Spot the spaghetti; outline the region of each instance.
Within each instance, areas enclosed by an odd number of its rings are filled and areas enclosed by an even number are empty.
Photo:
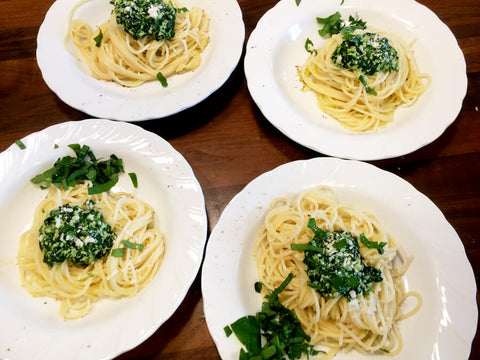
[[[398,327],[398,321],[414,314],[421,307],[422,297],[416,292],[406,292],[402,282],[402,278],[413,258],[407,258],[394,239],[389,236],[378,221],[371,215],[340,204],[331,188],[324,186],[301,193],[296,200],[291,202],[284,198],[274,200],[267,214],[254,248],[254,256],[260,280],[263,284],[262,295],[268,294],[281,284],[290,273],[294,274],[294,278],[279,297],[283,305],[293,311],[300,321],[304,330],[311,338],[310,344],[327,348],[329,353],[321,359],[329,359],[341,350],[347,351],[355,350],[365,353],[381,352],[393,356],[399,353],[402,347],[402,340]],[[304,262],[304,252],[290,249],[292,244],[307,244],[312,238],[312,232],[306,225],[310,218],[315,219],[316,225],[326,231],[347,230],[357,237],[362,233],[372,241],[386,244],[382,255],[376,250],[360,244],[359,250],[364,263],[381,271],[383,280],[374,284],[372,291],[362,296],[355,296],[347,301],[347,296],[323,297],[307,284],[310,280],[306,272]],[[406,313],[402,312],[401,306],[409,296],[417,299],[416,305]]]
[[[382,71],[372,75],[366,75],[359,71],[340,67],[332,61],[332,55],[337,47],[344,41],[342,34],[336,34],[331,37],[322,48],[312,52],[303,66],[299,68],[298,73],[307,90],[313,91],[316,96],[318,106],[322,111],[331,116],[339,122],[341,126],[350,131],[367,131],[378,130],[392,122],[395,110],[400,106],[412,106],[428,87],[431,79],[428,74],[420,73],[413,54],[413,43],[408,45],[392,35],[388,34],[382,34],[398,54],[398,71]],[[372,94],[372,89],[377,95]]]
[[[64,45],[70,50],[67,44],[70,40],[79,56],[88,67],[93,77],[100,80],[113,81],[127,87],[135,87],[147,82],[158,78],[160,73],[163,79],[173,75],[191,71],[199,67],[202,61],[201,54],[208,44],[209,40],[209,19],[207,15],[202,9],[194,8],[187,11],[177,12],[174,30],[175,34],[172,38],[156,40],[149,35],[136,39],[117,24],[116,17],[113,12],[108,21],[99,26],[98,31],[94,31],[85,21],[72,18],[76,9],[89,0],[84,0],[77,4],[72,10],[69,17],[69,26]],[[72,56],[77,57],[72,50]]]
[[[105,192],[97,195],[88,196],[89,181],[64,191],[51,186],[45,199],[37,206],[31,228],[21,235],[17,258],[22,284],[32,296],[40,297],[45,296],[61,300],[60,316],[65,319],[75,319],[85,316],[90,312],[93,303],[103,298],[133,297],[149,283],[157,272],[162,262],[165,250],[165,241],[163,233],[153,226],[154,218],[154,211],[149,205],[136,199],[128,193],[119,193],[109,194]],[[142,245],[142,250],[126,248],[120,258],[109,255],[86,266],[78,266],[66,261],[49,267],[44,261],[44,256],[39,245],[39,230],[50,211],[66,204],[74,206],[82,206],[89,200],[96,210],[100,211],[116,236],[113,242],[113,249],[120,249],[124,240]]]

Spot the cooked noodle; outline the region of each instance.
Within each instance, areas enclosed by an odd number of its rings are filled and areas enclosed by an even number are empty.
[[[110,81],[114,81],[126,87],[136,87],[148,81],[155,80],[159,71],[166,78],[172,75],[191,71],[199,67],[202,61],[201,54],[209,42],[209,18],[203,10],[198,8],[193,8],[188,11],[177,13],[175,27],[175,35],[172,39],[155,40],[149,35],[136,40],[121,27],[117,24],[114,12],[108,20],[95,31],[83,20],[73,19],[73,15],[76,9],[89,0],[83,0],[71,12],[69,19],[69,27],[65,42],[68,50],[68,41],[72,42],[78,54],[90,70],[92,76],[97,79]],[[100,46],[96,46],[94,38],[98,35],[101,30],[103,36]]]
[[[271,204],[254,249],[254,254],[260,280],[264,284],[262,294],[267,294],[280,285],[290,272],[295,275],[289,285],[279,296],[281,303],[294,312],[299,319],[305,331],[311,338],[311,344],[326,347],[329,353],[321,360],[333,357],[341,349],[345,351],[355,350],[366,353],[381,351],[388,355],[393,356],[399,353],[402,347],[402,339],[398,329],[398,321],[412,315],[420,308],[422,297],[415,291],[406,292],[401,279],[412,259],[408,259],[395,240],[388,235],[381,225],[373,216],[339,203],[333,190],[327,187],[320,187],[314,190],[304,191],[293,203],[283,198],[278,198]],[[313,238],[313,232],[306,226],[309,218],[315,218],[318,226],[326,231],[347,230],[357,237],[363,233],[370,241],[387,242],[384,254],[380,255],[376,249],[369,249],[360,243],[360,254],[364,262],[382,271],[383,281],[374,284],[372,292],[364,296],[358,296],[350,301],[343,296],[332,298],[323,297],[307,284],[308,278],[303,261],[305,252],[290,249],[290,244],[306,244]],[[403,312],[402,305],[408,297],[416,298],[416,305],[407,313]]]
[[[375,91],[377,95],[368,94],[366,88],[359,79],[361,72],[357,70],[353,71],[335,65],[331,58],[332,54],[337,47],[343,41],[342,34],[337,34],[327,41],[324,47],[309,56],[304,64],[298,71],[300,79],[305,84],[306,89],[314,92],[320,109],[335,119],[346,129],[353,131],[365,131],[381,129],[393,121],[394,113],[399,106],[412,106],[428,87],[431,79],[428,74],[420,73],[413,54],[413,43],[409,45],[405,44],[399,39],[389,34],[380,34],[388,38],[389,44],[397,51],[399,59],[399,70],[391,72],[380,72],[374,75],[364,75],[367,85]]]
[[[23,287],[33,296],[40,297],[45,296],[61,300],[60,316],[65,319],[75,319],[85,316],[91,311],[92,303],[107,297],[111,298],[130,297],[134,296],[150,282],[157,272],[162,262],[165,250],[165,242],[163,233],[153,227],[154,211],[150,206],[127,193],[88,195],[88,182],[64,191],[51,186],[45,199],[37,206],[31,228],[21,236],[17,259]],[[52,268],[43,262],[43,255],[39,246],[39,230],[50,211],[62,205],[68,204],[81,206],[89,199],[95,201],[94,208],[102,212],[106,221],[117,236],[113,244],[113,249],[123,247],[120,241],[125,240],[144,245],[143,251],[127,248],[122,258],[109,255],[85,267],[74,265],[65,261],[61,264],[54,264]]]

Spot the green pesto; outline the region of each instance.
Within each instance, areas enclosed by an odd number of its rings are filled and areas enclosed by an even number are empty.
[[[97,260],[102,258],[110,252],[116,235],[111,229],[110,225],[104,221],[102,213],[92,207],[93,202],[87,202],[84,207],[65,205],[51,211],[44,221],[39,231],[40,235],[39,240],[40,249],[43,253],[43,261],[51,267],[55,264],[59,264],[67,261],[73,264],[85,267]]]
[[[305,250],[304,262],[306,271],[309,278],[308,286],[313,288],[324,297],[332,297],[345,296],[349,301],[358,296],[367,294],[372,290],[374,282],[381,282],[383,278],[380,270],[363,263],[359,250],[359,244],[357,238],[348,231],[339,230],[335,231],[325,231],[316,226],[314,218],[309,220],[308,227],[315,233],[313,238],[307,245],[291,245],[292,250]]]
[[[399,67],[398,60],[398,53],[389,43],[387,38],[376,33],[367,32],[362,34],[344,34],[343,42],[336,48],[331,57],[334,64],[342,68],[359,71],[366,75],[373,75],[380,72],[389,72],[398,71]]]
[[[128,33],[135,39],[139,39],[145,36],[149,35],[156,40],[171,39],[175,34],[174,29],[177,10],[171,2],[165,3],[161,0],[112,0],[117,23]]]

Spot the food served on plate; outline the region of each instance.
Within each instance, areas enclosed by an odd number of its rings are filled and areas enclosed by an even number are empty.
[[[422,299],[419,293],[405,290],[403,277],[412,260],[374,217],[366,212],[341,204],[332,188],[322,186],[317,188],[305,191],[293,199],[279,198],[273,201],[265,217],[264,223],[254,246],[254,256],[261,285],[256,284],[256,289],[267,299],[258,315],[243,317],[226,329],[227,333],[233,331],[248,350],[245,355],[253,355],[256,350],[275,353],[279,359],[283,354],[279,349],[284,348],[290,358],[299,358],[302,351],[308,355],[320,354],[322,359],[331,359],[337,352],[355,350],[363,353],[395,355],[402,350],[402,338],[398,327],[399,321],[414,314],[421,307]],[[289,323],[299,323],[295,328],[285,334],[284,317],[290,318]],[[298,340],[293,351],[289,347],[291,338]],[[263,347],[259,345],[261,335],[266,338]],[[415,299],[415,304],[409,301]]]
[[[159,0],[112,0],[113,8],[110,18],[96,30],[92,29],[90,25],[80,19],[72,19],[77,8],[91,0],[82,0],[70,12],[68,33],[65,38],[67,49],[70,41],[83,61],[89,68],[92,76],[97,79],[116,82],[127,87],[136,87],[148,81],[157,79],[165,88],[168,84],[167,78],[172,75],[191,71],[199,67],[202,61],[201,54],[208,44],[209,40],[209,19],[207,14],[201,9],[194,7],[190,9],[179,7],[171,0],[167,1]]]
[[[345,128],[352,131],[368,131],[381,129],[393,121],[394,113],[399,106],[412,106],[428,87],[431,79],[429,75],[420,72],[413,53],[413,43],[405,44],[401,39],[394,35],[367,29],[366,22],[356,17],[350,16],[347,22],[342,19],[338,11],[326,18],[317,18],[317,22],[323,26],[318,33],[323,37],[330,37],[322,48],[315,49],[312,41],[308,38],[304,46],[310,54],[304,64],[297,71],[306,89],[314,92],[320,109],[335,119]]]
[[[32,225],[21,237],[17,258],[22,284],[31,295],[52,297],[61,301],[60,316],[65,319],[76,319],[89,314],[93,303],[103,298],[133,297],[150,282],[157,272],[163,260],[165,249],[165,236],[154,224],[154,210],[146,203],[125,192],[109,192],[118,180],[118,174],[124,172],[122,159],[112,155],[106,160],[97,160],[91,149],[86,145],[70,144],[77,157],[66,156],[57,160],[52,168],[34,177],[31,181],[48,190],[46,197],[36,208]],[[134,186],[138,186],[135,173],[129,173]]]

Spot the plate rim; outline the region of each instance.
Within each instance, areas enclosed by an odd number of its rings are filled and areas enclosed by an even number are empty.
[[[119,336],[123,341],[100,341],[85,347],[85,343],[93,339],[86,339],[75,348],[76,352],[72,354],[72,348],[55,350],[52,355],[45,349],[36,354],[37,358],[61,358],[66,355],[78,359],[89,359],[112,358],[135,348],[156,332],[179,308],[200,272],[204,251],[207,239],[208,221],[203,190],[192,168],[181,153],[174,148],[170,143],[158,135],[131,123],[102,119],[89,118],[77,121],[69,121],[51,125],[39,131],[33,132],[20,139],[28,147],[22,150],[15,142],[0,154],[0,183],[6,183],[5,178],[12,173],[15,159],[23,160],[24,156],[33,157],[22,152],[28,151],[32,142],[53,141],[52,136],[65,135],[60,141],[68,141],[60,146],[66,148],[67,142],[72,144],[79,135],[85,136],[87,132],[91,137],[108,135],[108,139],[90,140],[89,144],[100,141],[109,147],[107,140],[119,140],[118,136],[138,140],[143,140],[128,145],[144,147],[134,151],[128,147],[126,153],[130,153],[139,159],[146,153],[147,162],[154,161],[149,158],[152,154],[168,157],[173,165],[167,176],[173,177],[180,176],[182,182],[173,193],[187,195],[192,199],[184,205],[184,210],[194,211],[196,218],[189,222],[193,229],[183,234],[192,238],[184,244],[188,245],[191,253],[188,257],[189,266],[182,266],[183,272],[176,277],[182,282],[169,301],[167,309],[159,311],[159,306],[166,306],[150,295],[154,290],[151,285],[140,292],[150,293],[137,302],[138,306],[144,306],[145,319],[137,323],[132,322],[134,337]],[[98,320],[89,318],[87,323],[82,319],[71,322],[61,322],[55,317],[44,321],[47,326],[46,331],[72,331],[75,338],[75,333],[82,334],[86,327],[91,329],[97,326],[106,331],[107,326],[99,326]],[[33,345],[27,349],[19,349],[13,342],[15,335],[9,335],[6,329],[0,329],[0,337],[6,341],[11,341],[0,348],[0,355],[7,358],[33,356],[31,350],[39,350]],[[25,334],[30,334],[40,327],[39,323],[33,325]],[[40,164],[35,162],[34,166],[45,165],[51,161],[45,160]],[[89,140],[78,140],[88,145]],[[127,167],[122,177],[127,177]],[[192,187],[183,188],[183,183]],[[25,290],[25,298],[30,296]],[[5,265],[2,258],[1,266]],[[10,345],[11,349],[5,351]],[[123,301],[130,303],[128,299]],[[31,151],[35,151],[33,146]],[[154,276],[158,278],[158,273]]]
[[[242,55],[245,38],[245,26],[241,9],[236,0],[214,0],[209,3],[224,7],[218,10],[228,19],[220,17],[213,19],[210,13],[210,41],[205,50],[201,66],[191,72],[173,76],[184,82],[182,86],[163,89],[153,81],[134,88],[126,88],[110,82],[95,79],[81,71],[73,58],[63,47],[63,39],[67,29],[67,19],[62,19],[79,0],[55,0],[48,9],[37,34],[36,60],[44,82],[64,103],[75,109],[94,117],[129,122],[145,121],[165,118],[183,111],[200,103],[221,88],[230,77],[238,65]],[[165,90],[167,95],[144,99],[136,94],[143,86],[146,92]],[[212,28],[223,30],[216,38],[212,39]],[[59,52],[54,64],[51,55],[52,47]],[[66,68],[75,70],[71,74],[67,71],[58,75],[58,68]],[[219,46],[229,49],[227,58],[219,50]],[[74,80],[80,80],[75,87],[71,85]],[[204,56],[211,50],[207,60]],[[127,101],[129,106],[122,106]],[[217,59],[215,63],[211,64],[213,59]],[[183,0],[188,3],[194,0]]]
[[[436,219],[441,219],[444,227],[455,237],[448,240],[448,244],[457,251],[455,259],[459,260],[465,271],[468,278],[465,294],[469,296],[467,303],[472,312],[467,314],[468,325],[458,323],[458,318],[455,326],[443,328],[439,333],[438,338],[447,334],[460,336],[459,327],[463,327],[461,334],[466,336],[453,346],[458,359],[458,350],[462,351],[467,359],[471,350],[471,344],[475,335],[478,318],[478,312],[476,298],[477,289],[473,270],[462,242],[455,230],[438,207],[425,195],[408,182],[394,173],[381,169],[374,165],[357,160],[343,159],[328,157],[319,157],[306,160],[296,160],[279,166],[256,177],[234,196],[224,209],[217,223],[211,232],[206,246],[205,257],[202,267],[201,283],[205,317],[209,331],[222,359],[227,360],[231,354],[225,344],[228,340],[222,328],[230,321],[235,321],[237,317],[230,319],[222,319],[223,327],[219,326],[219,312],[225,315],[215,296],[214,288],[222,283],[226,287],[232,280],[232,276],[228,274],[220,278],[222,260],[220,259],[217,247],[221,250],[225,250],[221,239],[229,238],[229,249],[233,240],[242,242],[241,248],[245,248],[249,240],[232,238],[226,234],[228,227],[228,217],[237,217],[231,221],[238,227],[237,222],[238,218],[245,220],[243,216],[235,213],[236,208],[243,208],[239,213],[251,210],[252,205],[248,205],[248,197],[259,196],[265,196],[264,202],[268,199],[271,191],[265,188],[266,184],[271,184],[274,178],[280,178],[289,173],[315,166],[334,171],[341,171],[344,167],[360,168],[368,172],[373,177],[383,177],[407,194],[415,195],[418,202],[428,207]],[[317,180],[308,186],[303,184],[291,193],[296,194],[307,188],[324,184],[323,180]],[[441,309],[451,316],[452,306],[455,314],[464,309],[458,309],[458,304],[446,306],[446,300]],[[229,310],[239,316],[252,315],[243,312],[246,308]],[[267,209],[269,203],[260,203],[255,201],[255,212],[259,208]],[[239,265],[242,249],[240,249],[235,262]],[[443,346],[438,350],[447,352],[452,349]],[[338,186],[355,185],[347,182],[338,184]],[[300,181],[291,180],[288,185],[296,184]],[[370,179],[371,187],[378,179]],[[236,291],[225,287],[223,291]],[[241,345],[238,342],[237,356]],[[452,279],[444,279],[447,284]],[[234,267],[239,272],[238,266],[229,265]],[[233,277],[239,281],[240,276]],[[283,185],[282,190],[287,191]],[[275,196],[283,196],[283,193]],[[466,349],[463,344],[468,345]],[[242,301],[238,300],[237,305]],[[233,236],[238,235],[234,232]]]
[[[324,155],[356,160],[379,160],[398,157],[414,152],[438,139],[457,118],[462,108],[468,85],[465,57],[455,36],[446,24],[432,11],[428,7],[413,0],[402,1],[401,8],[396,0],[387,0],[383,2],[382,11],[388,8],[416,11],[433,22],[436,29],[440,29],[449,53],[455,60],[456,78],[460,87],[455,90],[455,102],[449,101],[448,111],[440,114],[440,124],[436,115],[434,125],[427,128],[429,132],[419,137],[402,134],[405,145],[398,144],[400,139],[387,138],[385,130],[390,130],[395,124],[377,132],[355,133],[342,129],[337,123],[335,129],[325,128],[302,118],[306,115],[293,108],[297,107],[283,93],[272,74],[274,66],[273,58],[275,37],[264,36],[268,27],[283,14],[288,13],[302,14],[312,8],[316,10],[333,8],[347,12],[349,8],[364,8],[373,7],[373,0],[346,0],[342,6],[335,0],[327,0],[320,2],[313,0],[303,0],[297,8],[292,0],[280,0],[262,16],[247,41],[244,68],[250,94],[265,118],[283,134],[299,144]],[[442,90],[434,89],[436,78],[427,91],[436,91],[435,95]],[[293,109],[278,106],[282,101],[291,104]],[[264,64],[259,65],[255,60],[259,58],[267,59]],[[398,127],[391,130],[394,135],[400,131]],[[423,124],[421,130],[425,131],[426,124]],[[318,115],[323,113],[317,108]],[[428,109],[429,114],[434,109]],[[274,99],[269,103],[268,98]]]

